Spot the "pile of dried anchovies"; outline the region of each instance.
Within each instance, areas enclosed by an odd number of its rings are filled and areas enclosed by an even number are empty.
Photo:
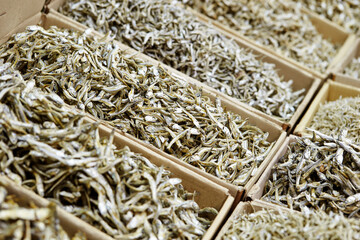
[[[218,99],[213,103],[207,96],[203,96],[201,90],[191,86],[182,79],[176,79],[162,68],[127,55],[118,49],[117,45],[112,42],[98,42],[89,37],[86,32],[81,34],[70,30],[61,30],[55,27],[45,30],[37,26],[30,26],[25,32],[16,34],[4,45],[0,47],[0,56],[24,74],[25,80],[33,77],[37,85],[44,89],[55,92],[67,103],[78,106],[96,117],[106,120],[118,128],[167,152],[182,159],[182,160],[235,185],[242,186],[246,184],[270,151],[274,143],[267,142],[268,134],[257,127],[249,125],[241,116],[225,110]]]
[[[346,132],[342,131],[338,136],[332,137],[313,130],[314,134],[312,138],[308,137],[298,138],[296,142],[291,143],[286,153],[273,168],[273,172],[268,181],[265,187],[265,194],[261,199],[268,201],[296,210],[300,210],[305,206],[311,209],[322,210],[326,212],[341,212],[346,216],[360,218],[360,146],[351,143],[345,136]]]
[[[357,78],[355,79],[360,79],[360,57],[352,59],[352,60],[344,70],[343,73],[352,77]]]
[[[360,96],[356,97],[341,98],[335,101],[328,102],[324,104],[321,104],[312,121],[309,128],[317,130],[327,135],[337,135],[343,129],[347,131],[347,138],[356,144],[360,144]]]
[[[341,26],[342,26],[350,32],[357,33],[355,34],[360,35],[360,0],[324,0],[320,1],[306,0],[300,0],[302,1],[297,1],[305,7],[318,14],[328,19]]]
[[[132,0],[128,1],[116,0],[69,0],[59,11],[86,25],[104,33],[112,31],[116,39],[196,79],[265,113],[286,121],[290,119],[301,101],[304,89],[293,93],[291,86],[293,81],[284,82],[272,65],[255,58],[254,54],[240,47],[233,41],[225,37],[212,28],[200,22],[195,15],[187,11],[172,0]]]
[[[74,113],[66,108],[61,99],[53,93],[45,94],[35,87],[35,82],[31,80],[25,82],[18,73],[13,73],[4,66],[0,70],[0,141],[0,173],[8,176],[16,182],[55,202],[66,210],[115,238],[124,239],[187,239],[200,238],[213,221],[207,217],[214,218],[218,212],[211,207],[200,210],[196,202],[187,199],[194,196],[184,190],[179,178],[170,178],[170,172],[161,167],[154,166],[148,159],[136,153],[131,152],[128,148],[116,149],[112,143],[114,137],[113,133],[108,139],[100,139],[96,123],[85,123],[82,115]]]
[[[323,38],[316,29],[307,15],[301,12],[301,8],[290,2],[274,0],[260,0],[256,1],[240,0],[234,1],[212,0],[181,0],[187,5],[215,20],[225,25],[230,27],[260,44],[267,46],[279,53],[295,60],[314,70],[324,73],[337,52],[338,46]]]
[[[78,233],[72,238],[70,238],[60,225],[55,213],[56,209],[56,204],[50,203],[48,207],[43,208],[39,208],[32,204],[21,207],[18,205],[16,197],[13,195],[9,195],[7,191],[0,181],[0,239],[33,239],[37,240],[46,239],[76,240],[87,239],[82,233]]]
[[[268,210],[260,210],[254,213],[239,215],[232,221],[232,225],[222,237],[222,239],[305,239],[343,239],[354,240],[360,238],[360,229],[358,221],[354,219],[346,219],[343,215],[339,214],[319,212],[307,211],[304,213],[277,212],[273,210]]]

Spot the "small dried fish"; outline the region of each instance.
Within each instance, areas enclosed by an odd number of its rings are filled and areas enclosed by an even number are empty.
[[[273,168],[273,172],[265,186],[263,200],[267,201],[297,210],[300,210],[306,206],[311,209],[320,210],[327,212],[341,212],[348,217],[360,218],[360,195],[358,194],[360,190],[360,146],[351,143],[346,137],[346,131],[342,131],[338,136],[332,137],[319,132],[315,130],[310,130],[314,132],[313,138],[307,137],[296,137],[297,141],[290,144],[286,153]]]
[[[307,211],[303,213],[291,212],[278,212],[274,210],[264,209],[248,214],[242,214],[234,218],[230,227],[221,239],[284,239],[335,239],[340,240],[345,239],[354,240],[360,238],[360,228],[357,220],[353,219],[346,219],[343,215],[339,214],[319,212]]]
[[[275,65],[261,61],[252,53],[242,48],[235,42],[227,38],[212,28],[199,21],[195,15],[186,10],[173,0],[131,0],[127,1],[119,0],[69,0],[58,10],[65,15],[73,18],[78,21],[103,33],[111,31],[115,38],[137,50],[142,52],[194,78],[267,114],[285,121],[289,121],[303,98],[304,89],[297,91],[292,91],[292,81],[283,81],[275,69]]]
[[[353,58],[351,62],[347,65],[343,72],[344,74],[348,75],[357,79],[360,79],[360,57],[356,58]]]
[[[326,18],[341,26],[342,26],[350,32],[360,35],[360,0],[324,0],[320,1],[306,0],[295,1],[295,2]]]
[[[129,148],[117,149],[112,143],[115,136],[111,135],[108,140],[100,138],[97,123],[85,123],[82,115],[68,109],[54,93],[44,93],[34,86],[34,80],[24,81],[19,73],[0,65],[0,77],[8,76],[6,80],[0,81],[1,96],[0,101],[0,173],[9,177],[19,184],[56,203],[67,211],[117,239],[200,239],[210,225],[217,214],[216,210],[212,208],[200,209],[196,202],[192,200],[194,194],[185,191],[179,178],[170,178],[170,172],[161,167],[157,167],[146,158],[137,153],[131,152]]]
[[[337,135],[343,129],[347,131],[347,139],[357,144],[360,144],[360,97],[354,97],[341,98],[335,101],[328,102],[321,104],[312,121],[309,128],[317,130],[327,135]]]
[[[249,1],[247,0],[228,1],[220,0],[182,0],[182,2],[200,12],[239,32],[243,35],[253,40],[274,50],[278,53],[295,60],[314,70],[324,73],[332,60],[335,56],[340,46],[332,43],[322,37],[312,23],[307,15],[301,12],[300,7],[288,1],[268,0]]]
[[[46,239],[53,240],[57,239],[68,240],[84,240],[87,238],[80,232],[76,233],[74,237],[70,238],[60,225],[56,213],[56,206],[54,203],[50,203],[48,207],[42,208],[37,207],[33,204],[29,204],[29,206],[19,206],[17,197],[8,193],[2,182],[0,182],[0,239],[32,239],[37,240]]]
[[[269,153],[274,143],[267,140],[269,135],[257,127],[249,125],[246,119],[223,108],[219,99],[213,103],[207,96],[203,96],[201,89],[192,86],[182,79],[176,79],[160,66],[155,66],[121,52],[114,42],[97,42],[85,33],[68,30],[61,30],[55,27],[46,30],[37,26],[30,26],[25,32],[16,34],[4,45],[0,47],[0,57],[24,74],[25,81],[33,78],[37,86],[50,92],[54,92],[67,103],[73,105],[88,112],[94,116],[107,121],[117,128],[151,144],[158,148],[226,181],[238,186],[245,185]]]

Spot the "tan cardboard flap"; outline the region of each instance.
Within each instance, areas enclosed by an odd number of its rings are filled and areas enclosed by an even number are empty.
[[[43,6],[44,6],[45,0],[0,0],[0,39],[6,35],[18,26],[29,18],[35,15],[40,12]]]

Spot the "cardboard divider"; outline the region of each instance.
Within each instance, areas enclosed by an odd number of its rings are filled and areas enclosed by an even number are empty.
[[[71,214],[67,212],[59,207],[57,207],[56,212],[60,222],[61,227],[67,232],[69,236],[74,236],[78,231],[83,232],[86,236],[88,240],[96,240],[100,239],[105,240],[110,240],[114,239],[102,232]],[[18,185],[14,182],[8,178],[4,176],[0,176],[0,182],[2,182],[7,190],[9,194],[13,194],[18,198],[20,207],[26,205],[29,203],[33,203],[39,207],[47,207],[50,202],[31,191],[25,188]]]
[[[249,123],[258,127],[264,131],[269,132],[269,142],[277,141],[268,155],[261,165],[256,173],[245,186],[245,191],[251,187],[254,184],[266,167],[271,158],[276,152],[286,137],[286,134],[281,127],[266,119],[250,111],[246,108],[236,104],[221,95],[217,95],[215,92],[210,90],[211,88],[177,71],[169,67],[165,66],[157,61],[126,46],[117,41],[120,48],[127,51],[130,54],[134,54],[138,58],[156,65],[160,65],[170,72],[172,76],[186,80],[191,84],[202,88],[203,95],[208,96],[213,100],[217,97],[219,97],[223,105],[227,110],[238,114],[244,118],[248,119]],[[179,164],[186,167],[199,174],[229,189],[232,195],[233,194],[237,196],[235,202],[239,202],[243,195],[243,188],[239,188],[226,182],[189,164],[182,161],[177,158],[170,155],[153,146],[125,133],[126,136],[147,148],[167,158],[177,162]],[[83,25],[56,12],[52,11],[46,17],[46,21],[44,21],[44,28],[48,27],[52,25],[56,25],[60,27],[69,28],[76,30],[83,31],[88,28]],[[95,31],[95,35],[99,37],[105,36]],[[88,114],[88,116],[94,120],[99,120],[93,117]],[[120,132],[122,131],[118,130],[116,131]]]
[[[264,201],[258,200],[253,200],[255,201],[247,202],[240,202],[232,213],[217,235],[218,236],[214,239],[217,240],[221,240],[224,235],[229,229],[231,226],[233,221],[237,216],[242,215],[247,215],[264,209],[273,210],[277,212],[281,211],[283,213],[287,212],[291,213],[295,211],[284,207],[269,203]]]
[[[310,134],[306,129],[311,123],[321,104],[323,104],[327,101],[334,101],[338,99],[342,96],[343,98],[348,97],[354,97],[360,95],[360,88],[353,86],[341,83],[328,80],[322,87],[314,100],[311,104],[304,116],[299,123],[295,129],[294,134],[301,136]]]
[[[344,74],[338,73],[334,73],[333,75],[332,73],[331,79],[336,82],[348,85],[355,87],[360,88],[360,79],[357,79],[350,76],[348,76]]]
[[[263,196],[264,189],[267,182],[272,172],[272,169],[275,164],[279,161],[282,156],[284,156],[288,148],[289,143],[297,141],[296,140],[296,136],[292,135],[288,136],[290,137],[287,137],[280,149],[279,149],[277,153],[272,159],[268,166],[259,179],[247,193],[245,197],[252,200],[259,199]]]
[[[359,58],[360,56],[360,39],[357,39],[355,43],[354,43],[352,47],[350,47],[342,59],[332,70],[332,78],[334,81],[342,83],[351,85],[356,87],[360,87],[360,76],[359,74],[359,78],[357,78],[347,75],[343,72],[345,68],[349,65],[354,58]]]
[[[185,189],[188,191],[197,193],[195,199],[200,207],[215,207],[219,212],[210,227],[205,234],[202,239],[212,239],[223,223],[229,212],[234,205],[235,197],[241,197],[244,191],[229,184],[222,184],[230,188],[224,187],[211,180],[207,177],[192,171],[189,167],[179,160],[173,161],[165,156],[146,147],[143,143],[139,144],[140,140],[133,141],[134,137],[131,139],[125,136],[119,131],[115,131],[114,144],[118,147],[128,146],[133,151],[141,154],[149,159],[153,163],[158,166],[162,166],[166,169],[172,172],[174,176],[180,178]],[[73,215],[58,207],[58,212],[61,224],[68,233],[73,234],[80,230],[84,232],[91,239],[112,239],[111,237],[89,225]],[[49,18],[45,15],[38,13],[26,20],[15,29],[12,30],[12,33],[23,31],[28,25],[35,25],[37,24],[46,28],[51,25],[55,25],[59,27],[69,27],[78,31],[81,26],[59,20],[54,16]],[[7,184],[10,193],[16,194],[23,199],[27,199],[39,206],[48,206],[48,201],[33,192],[15,184],[15,183],[5,177],[2,177]],[[113,129],[109,126],[102,123],[98,126],[100,134],[103,138],[109,135]],[[0,38],[1,43],[4,43],[11,34],[7,34]],[[278,126],[273,131],[280,135],[284,134]],[[86,122],[94,122],[94,119],[86,117]],[[268,123],[269,127],[272,124]],[[181,165],[176,162],[181,162]]]
[[[160,64],[166,69],[175,75],[187,80],[187,81],[204,89],[208,92],[227,100],[240,107],[245,108],[254,113],[282,127],[286,131],[290,132],[293,128],[306,108],[309,104],[321,84],[321,80],[318,78],[292,64],[290,64],[285,60],[256,46],[236,36],[230,34],[221,28],[217,28],[216,24],[210,26],[213,27],[222,34],[230,38],[235,40],[240,47],[250,50],[257,58],[269,63],[275,64],[279,74],[286,81],[293,80],[293,90],[296,91],[305,88],[304,98],[300,104],[292,117],[289,121],[280,120],[280,119],[262,112],[236,99],[218,91],[211,87],[192,78],[141,53],[139,53],[133,49],[119,42],[121,49],[127,49],[128,52],[133,53],[137,53],[139,57],[157,65]],[[65,22],[68,22],[75,26],[80,30],[84,30],[87,28],[85,25],[81,24],[70,18],[61,14],[56,11],[66,0],[54,0],[47,6],[50,8],[49,21],[50,23],[52,18],[61,19]],[[204,20],[205,17],[191,9],[187,9],[200,18],[206,25],[212,20]],[[101,35],[100,33],[96,32],[96,34]]]
[[[304,8],[302,10],[303,13],[308,15],[312,23],[320,34],[327,39],[329,38],[333,43],[341,44],[341,46],[333,60],[329,64],[327,69],[325,73],[321,73],[315,70],[310,68],[299,62],[289,57],[283,55],[262,44],[257,43],[250,38],[245,36],[240,32],[233,29],[194,10],[189,7],[186,8],[188,9],[198,16],[203,22],[212,24],[217,30],[221,30],[229,37],[240,39],[255,47],[263,50],[271,55],[275,58],[283,60],[299,69],[303,70],[309,73],[313,76],[322,80],[325,80],[332,70],[344,57],[348,51],[348,49],[352,47],[357,37],[353,34],[348,33],[345,29],[334,23],[328,20],[323,18],[317,14],[310,11]],[[61,5],[57,3],[56,6]]]

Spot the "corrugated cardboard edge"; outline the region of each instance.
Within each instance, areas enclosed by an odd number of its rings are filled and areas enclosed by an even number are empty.
[[[355,58],[360,57],[360,39],[356,39],[354,43],[348,48],[346,53],[344,53],[344,55],[342,59],[331,69],[332,73],[338,74],[342,74],[347,65]]]
[[[243,36],[241,33],[231,28],[226,26],[215,20],[211,19],[189,7],[186,8],[195,13],[202,21],[213,24],[213,25],[234,37],[240,38],[241,39],[256,47],[261,49],[280,59],[282,59],[299,68],[311,74],[315,77],[324,80],[326,79],[332,69],[332,66],[336,66],[338,61],[340,60],[347,51],[348,48],[352,45],[355,40],[355,36],[346,32],[343,28],[332,22],[322,18],[317,14],[302,8],[302,11],[306,14],[308,14],[313,24],[321,34],[325,37],[331,37],[334,43],[339,41],[342,45],[338,51],[334,58],[329,64],[327,69],[324,74],[314,70],[295,60],[285,56],[266,46],[258,43],[248,37]]]
[[[269,132],[269,141],[277,141],[270,152],[268,156],[260,166],[258,171],[261,173],[277,150],[281,145],[286,136],[286,133],[282,131],[281,127],[276,125],[272,122],[257,115],[247,109],[237,105],[220,95],[218,97],[220,98],[223,105],[227,110],[248,118],[249,123],[258,127],[265,131]],[[200,170],[178,159],[167,154],[151,145],[128,135],[128,137],[133,139],[144,146],[166,157],[175,161],[181,165],[185,166],[195,172],[206,177],[231,190],[231,194],[237,191],[235,203],[240,200],[243,193],[241,188],[238,188],[219,179],[214,176]],[[70,27],[74,29],[82,31],[88,28],[85,26],[54,11],[51,11],[47,16],[48,22],[44,24],[47,26],[52,24],[52,22],[61,22],[61,27]],[[191,84],[199,86],[203,88],[203,94],[209,97],[213,101],[217,96],[213,91],[209,91],[209,87],[191,78],[168,67],[165,67],[173,76],[178,77],[187,81]],[[137,57],[154,64],[163,66],[159,62],[128,47],[116,41],[119,45],[121,49],[127,49],[131,53],[136,53],[136,57]],[[259,175],[257,172],[251,181],[244,187],[250,187]],[[103,35],[97,32],[98,36],[103,36]],[[89,115],[88,115],[92,119],[97,120]]]
[[[164,166],[172,170],[173,174],[182,179],[184,185],[186,185],[186,190],[199,192],[201,194],[209,195],[201,200],[199,205],[215,207],[220,211],[203,237],[203,239],[212,239],[222,224],[234,204],[234,199],[238,193],[238,192],[231,196],[229,189],[223,187],[213,182],[206,178],[191,171],[186,167],[184,167],[153,152],[141,145],[115,133],[115,145],[130,145],[130,149],[140,153],[152,160],[155,164]],[[80,231],[89,232],[90,239],[112,239],[112,238],[76,217],[59,208],[59,212],[61,212],[60,221],[64,222],[64,229],[72,232],[80,230]],[[39,24],[44,26],[48,25],[47,16],[43,15],[39,13],[27,20],[12,31],[15,32],[25,29],[27,25]],[[25,194],[26,198],[34,200],[34,203],[45,204],[47,205],[47,201],[34,193],[28,190],[24,192],[22,187],[11,184],[15,192],[21,194]],[[112,130],[107,127],[100,125],[99,130],[102,136],[108,136]],[[66,23],[52,19],[59,24],[53,24],[61,27],[67,27],[68,23]],[[86,122],[95,122],[91,119],[87,118]],[[73,108],[69,106],[67,108]]]
[[[10,32],[25,21],[40,12],[44,4],[45,0],[0,0],[0,37]]]
[[[297,126],[294,131],[294,134],[301,136],[308,135],[310,134],[306,129],[310,124],[319,108],[321,104],[325,103],[327,101],[333,101],[339,99],[340,96],[345,97],[354,97],[360,95],[360,89],[353,86],[341,83],[328,80],[322,87],[314,100],[311,104],[306,113]]]
[[[291,131],[311,99],[321,84],[321,80],[317,79],[314,79],[313,75],[301,69],[300,69],[284,60],[277,57],[259,48],[258,48],[239,38],[235,38],[231,35],[219,28],[217,28],[212,25],[215,29],[229,38],[233,38],[241,47],[248,49],[264,61],[275,64],[277,69],[279,70],[280,75],[284,75],[286,80],[294,79],[294,83],[293,86],[296,86],[295,91],[305,88],[306,92],[303,100],[289,121],[284,121],[260,111],[236,99],[218,91],[190,77],[143,54],[138,53],[142,59],[146,59],[155,64],[161,64],[163,67],[176,75],[186,79],[190,82],[207,90],[225,99],[227,99],[237,105],[248,109],[252,112],[282,127],[286,131],[290,132]],[[67,21],[75,23],[82,26],[82,30],[88,28],[68,17],[63,15],[56,11],[62,4],[65,0],[53,0],[48,7],[53,15],[58,17],[67,19]],[[128,49],[128,51],[136,53],[137,51],[127,46],[120,43],[121,46]],[[195,11],[194,15],[198,15]]]
[[[77,232],[83,232],[89,240],[96,240],[101,239],[106,240],[110,240],[114,239],[109,236],[90,225],[81,220],[73,215],[67,212],[59,207],[57,207],[56,211],[62,227],[71,237]],[[35,204],[36,206],[41,207],[47,207],[50,202],[31,191],[25,188],[18,185],[14,182],[8,178],[4,176],[0,176],[0,181],[4,183],[5,187],[8,191],[9,194],[13,194],[17,196],[22,203],[23,204],[31,202]]]
[[[245,198],[248,198],[252,200],[259,199],[262,197],[263,193],[266,183],[269,178],[272,171],[273,166],[277,163],[282,156],[284,156],[288,148],[289,143],[296,141],[296,137],[294,135],[290,135],[290,136],[286,138],[283,144],[279,150],[276,154],[272,159],[268,166],[265,170],[264,172],[257,182],[248,192],[245,196]]]
[[[255,201],[247,202],[240,202],[236,208],[223,226],[215,239],[216,240],[221,240],[224,235],[232,225],[233,219],[240,215],[248,214],[264,209],[274,210],[278,212],[280,211],[285,213],[286,212],[290,212],[288,213],[296,212],[292,210],[287,208],[263,201],[259,200],[253,200]]]
[[[339,73],[334,73],[331,78],[333,81],[341,83],[352,86],[359,88],[360,88],[360,79],[359,79]]]

